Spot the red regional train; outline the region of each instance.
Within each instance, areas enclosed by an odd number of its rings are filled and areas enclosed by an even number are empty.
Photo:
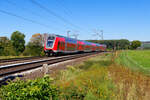
[[[100,51],[105,51],[106,49],[106,45],[102,44],[94,43],[86,41],[81,40],[77,40],[72,38],[62,36],[53,34],[48,34],[45,39],[44,48],[44,52],[45,52],[47,56],[56,55],[58,55],[62,53],[70,53],[85,52]]]

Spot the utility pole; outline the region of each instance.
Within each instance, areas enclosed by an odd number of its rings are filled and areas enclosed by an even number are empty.
[[[103,36],[103,30],[101,30],[101,35],[102,41],[104,39]]]
[[[68,39],[70,37],[69,33],[72,31],[67,31],[67,35]]]
[[[103,37],[103,30],[99,30],[95,29],[94,32],[95,34],[92,35],[97,36],[101,38],[101,40],[105,39]]]
[[[75,30],[71,36],[72,36],[76,37],[74,38],[77,39],[79,35],[78,32],[80,32],[76,30],[76,32]]]
[[[79,35],[79,34],[73,34],[72,36],[76,37],[74,38],[77,39]]]

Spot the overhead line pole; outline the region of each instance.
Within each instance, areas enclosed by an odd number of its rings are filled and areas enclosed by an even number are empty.
[[[67,37],[69,38],[70,37],[69,32],[70,32],[72,31],[67,31]]]
[[[104,39],[103,36],[103,30],[101,30],[101,35],[102,41]]]
[[[96,29],[95,28],[94,33],[97,33],[92,35],[95,35],[101,38],[102,41],[104,39],[103,34],[103,30],[100,30],[100,31]]]

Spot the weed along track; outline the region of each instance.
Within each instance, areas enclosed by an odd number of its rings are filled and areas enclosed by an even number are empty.
[[[18,63],[6,65],[0,66],[0,77],[5,77],[12,74],[18,73],[29,70],[34,69],[40,67],[44,64],[49,64],[47,65],[57,63],[69,60],[78,58],[87,56],[97,54],[100,52],[94,52],[92,53],[87,53],[72,55],[62,56],[58,57],[46,58],[38,60],[30,61],[29,63],[29,61],[21,63]]]

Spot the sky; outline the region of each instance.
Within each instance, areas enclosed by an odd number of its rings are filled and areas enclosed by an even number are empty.
[[[52,33],[61,35],[66,36],[68,31],[70,31],[70,35],[79,34],[78,39],[86,40],[91,39],[102,39],[96,35],[94,35],[96,29],[100,34],[100,30],[103,30],[103,38],[107,40],[108,39],[127,39],[131,41],[133,40],[148,41],[150,40],[150,0],[0,0],[0,36],[6,36],[10,38],[11,34],[15,31],[19,31],[25,34],[25,39],[27,43],[33,34],[38,33]],[[35,4],[37,3],[41,6]]]

